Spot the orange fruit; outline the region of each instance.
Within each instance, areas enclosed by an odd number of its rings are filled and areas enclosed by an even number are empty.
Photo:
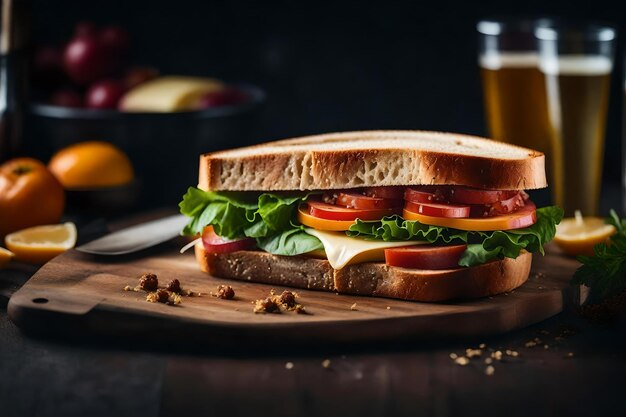
[[[17,230],[43,224],[58,223],[62,216],[65,204],[65,194],[62,186],[56,178],[49,172],[44,164],[37,160],[30,158],[17,158],[0,165],[0,237]]]
[[[604,218],[592,217],[582,217],[581,213],[576,211],[576,217],[563,219],[559,225],[557,225],[557,229],[554,241],[562,250],[565,253],[572,256],[579,255],[583,255],[594,256],[594,246],[600,243],[608,242],[610,237],[616,232],[615,227],[609,224],[606,224]]]
[[[68,146],[55,154],[49,162],[49,168],[66,189],[90,189],[120,186],[130,183],[134,177],[132,165],[127,155],[121,150],[110,143],[99,141],[87,141]]]
[[[58,255],[75,246],[77,235],[76,226],[72,223],[63,223],[65,224],[37,226],[18,231],[6,236],[5,241],[6,245],[19,261],[36,264],[43,264]]]
[[[1,269],[7,266],[15,255],[13,253],[6,249],[2,247],[0,247],[0,269]]]

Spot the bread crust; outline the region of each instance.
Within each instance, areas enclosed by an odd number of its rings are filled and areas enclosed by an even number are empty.
[[[545,158],[543,153],[475,136],[423,131],[365,131],[337,133],[303,137],[202,155],[200,159],[199,187],[206,190],[261,191],[336,189],[372,186],[416,185],[425,184],[465,185],[479,188],[517,190],[542,188],[547,186],[545,172]]]
[[[422,270],[391,267],[381,263],[368,263],[349,265],[340,270],[334,270],[327,260],[298,256],[291,257],[274,255],[260,251],[240,251],[227,254],[208,254],[200,243],[195,246],[196,257],[202,271],[218,277],[317,290],[334,291],[341,293],[383,297],[425,302],[438,302],[457,299],[479,298],[511,291],[520,286],[528,279],[532,261],[532,253],[524,252],[516,259],[507,258],[472,267],[443,270]]]

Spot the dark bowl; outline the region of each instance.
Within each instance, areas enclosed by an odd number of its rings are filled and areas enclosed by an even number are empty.
[[[203,153],[257,143],[258,139],[257,129],[260,111],[265,101],[265,93],[259,88],[240,84],[238,88],[247,93],[249,100],[240,104],[203,110],[167,113],[125,113],[113,110],[99,110],[68,108],[43,104],[32,104],[26,129],[25,153],[47,161],[55,151],[74,143],[91,140],[100,140],[112,143],[124,150],[129,156],[133,164],[136,176],[141,184],[137,208],[145,208],[163,205],[176,205],[188,186],[197,185],[199,155]]]

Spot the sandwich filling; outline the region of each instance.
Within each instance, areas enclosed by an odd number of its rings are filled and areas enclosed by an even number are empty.
[[[544,245],[552,239],[563,214],[562,209],[554,206],[537,209],[524,190],[486,190],[461,186],[424,185],[401,187],[381,187],[301,193],[295,192],[212,192],[190,187],[180,204],[181,213],[191,218],[182,234],[201,237],[205,251],[212,253],[226,253],[241,250],[262,250],[276,255],[291,256],[300,255],[327,258],[333,268],[338,269],[352,263],[385,261],[389,266],[424,269],[444,269],[475,266],[495,259],[516,258],[524,251],[544,253]]]

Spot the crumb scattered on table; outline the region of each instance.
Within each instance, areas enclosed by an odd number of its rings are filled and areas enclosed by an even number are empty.
[[[469,358],[478,357],[476,356],[481,356],[483,352],[482,351],[481,349],[473,349],[469,348],[467,349],[466,350],[466,356]]]
[[[491,357],[496,360],[499,361],[502,359],[502,352],[499,350],[492,352]]]
[[[457,365],[464,366],[468,365],[470,362],[470,361],[467,357],[461,356],[462,357],[458,357],[454,360]]]

